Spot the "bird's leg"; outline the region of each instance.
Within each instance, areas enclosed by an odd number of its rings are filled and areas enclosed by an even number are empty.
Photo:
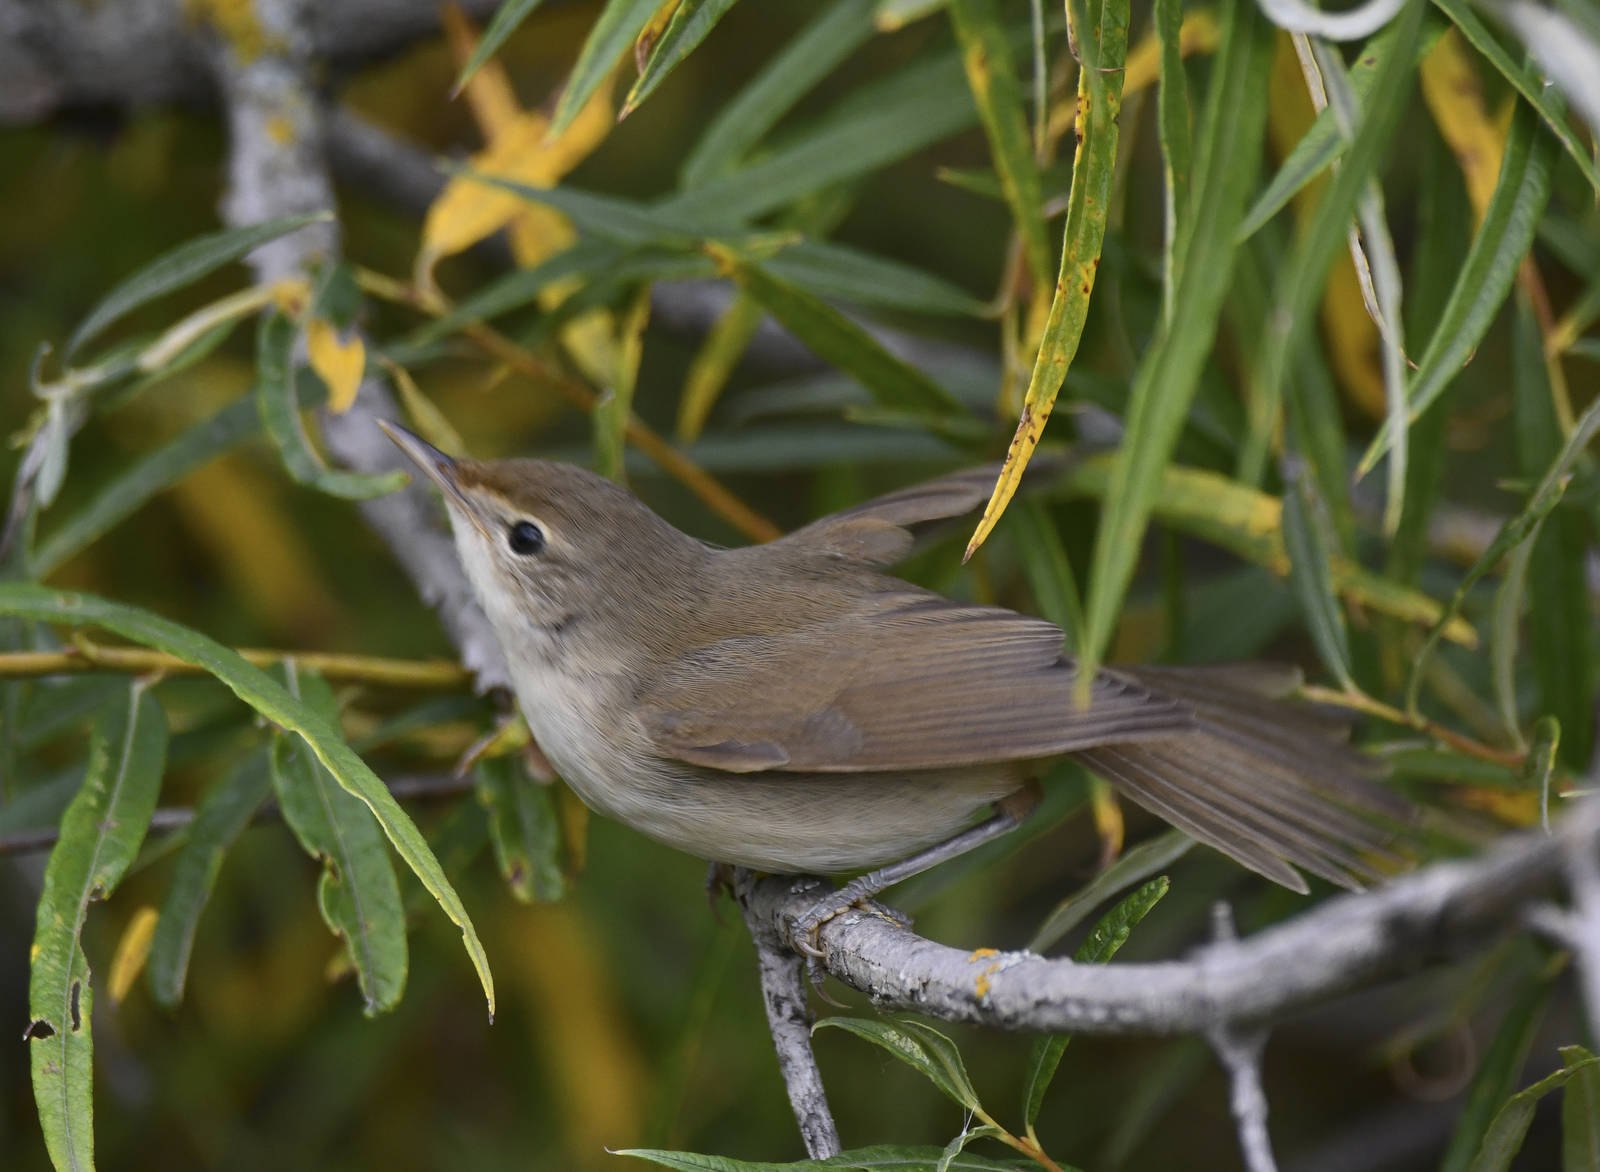
[[[820,944],[820,929],[828,921],[897,884],[1010,832],[1022,824],[1038,805],[1041,793],[1036,782],[1031,782],[995,803],[995,813],[988,819],[944,841],[899,861],[865,873],[850,881],[816,904],[793,923],[791,936],[796,948],[815,962],[823,956]],[[907,917],[890,911],[903,925],[910,926]]]

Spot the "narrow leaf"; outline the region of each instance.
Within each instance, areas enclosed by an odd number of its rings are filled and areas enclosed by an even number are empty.
[[[920,1073],[949,1098],[969,1110],[976,1110],[980,1105],[952,1043],[943,1035],[919,1023],[833,1016],[819,1020],[813,1029],[837,1028],[872,1042]]]
[[[1170,866],[1189,851],[1195,841],[1173,829],[1126,851],[1110,866],[1095,876],[1088,884],[1059,903],[1037,930],[1027,946],[1029,951],[1044,952],[1051,948],[1099,906],[1122,891],[1147,879]]]
[[[1574,1071],[1563,1095],[1562,1114],[1562,1172],[1587,1172],[1600,1167],[1600,1066],[1595,1065],[1590,1054],[1580,1046],[1562,1048],[1563,1063]]]
[[[690,364],[679,401],[677,435],[682,442],[692,442],[699,437],[712,410],[764,317],[761,307],[749,294],[741,291],[735,296],[721,316],[709,331]]]
[[[1530,540],[1527,581],[1529,594],[1526,611],[1528,659],[1537,688],[1536,711],[1555,715],[1563,732],[1562,758],[1575,771],[1590,767],[1596,692],[1593,641],[1575,634],[1594,627],[1588,584],[1590,525],[1580,510],[1557,508],[1551,510]],[[1526,479],[1549,480],[1554,465],[1566,477],[1585,457],[1585,448],[1564,444],[1541,334],[1526,298],[1519,296],[1513,331],[1513,413],[1519,468]],[[1512,615],[1521,612],[1520,598],[1506,600]]]
[[[273,442],[287,470],[296,481],[335,496],[358,500],[386,494],[404,486],[407,478],[401,473],[374,475],[330,470],[312,447],[301,420],[293,359],[296,329],[291,320],[279,313],[270,313],[263,318],[258,333],[256,402],[263,428]]]
[[[703,40],[732,7],[736,0],[682,0],[663,34],[656,43],[644,68],[624,101],[618,119],[625,117],[638,107]]]
[[[404,916],[396,878],[372,811],[343,789],[300,739],[278,736],[270,751],[272,784],[286,822],[306,852],[324,867],[318,883],[318,902],[325,923],[344,943],[360,987],[368,1016],[394,1008],[403,993],[408,964]],[[332,691],[320,676],[297,670],[291,660],[283,670],[289,694],[304,703],[332,727],[336,727],[337,711]]]
[[[253,249],[312,223],[331,221],[331,213],[321,212],[282,218],[207,235],[174,248],[118,285],[97,304],[73,333],[66,350],[69,358],[94,337],[133,310],[160,297],[194,283],[227,264],[245,256]]]
[[[608,0],[584,44],[567,85],[563,91],[551,121],[550,136],[558,135],[577,117],[578,113],[602,85],[608,83],[614,69],[627,53],[660,4],[662,0]]]
[[[1395,40],[1387,60],[1381,64],[1370,95],[1340,167],[1327,186],[1305,231],[1280,269],[1269,314],[1255,358],[1250,433],[1239,459],[1240,478],[1251,484],[1260,482],[1281,405],[1283,387],[1290,365],[1311,330],[1334,258],[1347,241],[1348,228],[1359,198],[1377,172],[1406,105],[1405,94],[1413,79],[1413,62],[1425,5],[1417,0],[1405,6],[1393,25]]]
[[[1535,981],[1522,988],[1511,1005],[1478,1067],[1439,1172],[1467,1172],[1486,1137],[1497,1109],[1510,1096],[1525,1063],[1550,993],[1548,981]]]
[[[197,809],[175,863],[168,891],[162,904],[146,970],[146,983],[157,1003],[171,1010],[182,1000],[193,944],[201,915],[214,888],[224,855],[266,798],[271,787],[266,754],[255,752],[208,790]]]
[[[1596,434],[1600,434],[1600,401],[1596,401],[1580,418],[1558,454],[1547,469],[1522,509],[1502,525],[1489,545],[1470,568],[1417,656],[1408,688],[1408,704],[1414,708],[1417,702],[1423,669],[1439,638],[1438,627],[1452,620],[1459,612],[1470,589],[1499,565],[1506,556],[1535,538],[1542,523],[1559,502],[1566,489],[1570,470]],[[1520,613],[1519,606],[1512,606],[1513,613]]]
[[[812,193],[876,171],[975,124],[977,115],[957,53],[932,55],[926,61],[910,65],[882,81],[861,87],[829,114],[740,169],[709,178],[662,205],[675,212],[747,220],[770,213]]]
[[[872,0],[835,0],[755,76],[739,95],[712,120],[685,161],[682,172],[683,188],[694,189],[733,169],[753,146],[762,141],[770,130],[810,90],[873,35]]]
[[[492,1016],[494,1005],[493,984],[483,947],[461,901],[419,831],[383,783],[324,718],[232,650],[195,631],[138,608],[112,602],[89,594],[52,590],[32,584],[0,582],[0,615],[41,622],[100,627],[140,644],[162,650],[210,673],[270,722],[300,737],[345,790],[360,798],[374,812],[386,836],[452,922],[461,929],[464,945],[482,984]]]
[[[1011,522],[1027,578],[1036,602],[1043,616],[1062,629],[1066,636],[1065,651],[1074,652],[1082,635],[1083,614],[1081,598],[1062,538],[1044,507],[1037,502],[1027,501],[1011,512]]]
[[[1576,1077],[1593,1075],[1600,1067],[1600,1058],[1586,1055],[1512,1096],[1494,1117],[1484,1138],[1482,1146],[1470,1166],[1470,1172],[1508,1172],[1525,1139],[1539,1100],[1552,1091],[1560,1088]],[[1582,1050],[1579,1046],[1567,1050]]]
[[[1405,393],[1410,420],[1415,420],[1437,400],[1478,346],[1507,297],[1523,258],[1527,255],[1549,197],[1554,150],[1527,107],[1518,104],[1494,195],[1463,263],[1454,290]],[[1357,465],[1358,476],[1367,473],[1392,446],[1391,426],[1383,428]]]
[[[1079,71],[1077,145],[1063,241],[1063,250],[1055,289],[1017,427],[996,485],[964,554],[967,559],[982,545],[1014,495],[1041,436],[1080,343],[1101,254],[1114,183],[1129,15],[1127,0],[1105,0],[1092,26],[1080,5],[1068,5],[1083,62]]]
[[[950,0],[949,10],[957,36],[967,80],[986,134],[1004,198],[1011,209],[1014,226],[1022,241],[1024,257],[1037,286],[1048,287],[1051,271],[1051,247],[1046,235],[1041,179],[1034,155],[1021,82],[996,0]],[[1115,88],[1114,106],[1120,104],[1120,76]]]
[[[457,97],[478,70],[504,43],[529,15],[541,4],[543,0],[503,0],[461,71],[453,87],[451,97]]]
[[[158,797],[166,754],[167,732],[163,713],[144,682],[134,682],[100,715],[91,738],[83,784],[63,816],[60,834],[46,866],[30,963],[28,1041],[35,1098],[48,1152],[57,1170],[93,1168],[92,990],[88,965],[80,941],[90,901],[106,898],[115,888],[139,851]]]
[[[1547,128],[1553,133],[1596,192],[1600,194],[1600,166],[1568,122],[1560,101],[1549,89],[1540,73],[1513,58],[1498,38],[1484,24],[1464,0],[1433,0],[1434,6],[1444,13],[1468,41],[1538,113]]]
[[[947,390],[915,368],[889,353],[862,328],[819,299],[775,277],[767,269],[718,244],[706,248],[719,267],[820,359],[854,376],[883,406],[926,411],[938,415],[960,413],[960,404]]]
[[[1170,890],[1170,879],[1162,876],[1147,882],[1120,902],[1105,915],[1075,952],[1074,961],[1081,964],[1104,964],[1109,962],[1126,942],[1132,931]],[[1042,1107],[1044,1098],[1072,1035],[1045,1035],[1036,1039],[1031,1049],[1025,1076],[1023,1099],[1025,1124],[1031,1136]]]
[[[1181,0],[1156,0],[1154,8],[1155,26],[1160,52],[1159,64],[1158,127],[1165,181],[1165,246],[1163,252],[1163,310],[1169,321],[1175,310],[1174,297],[1179,279],[1174,267],[1182,242],[1181,224],[1186,229],[1193,166],[1189,92],[1182,57],[1182,28],[1183,16]]]
[[[1329,521],[1311,477],[1301,468],[1287,474],[1283,504],[1284,541],[1290,562],[1290,577],[1323,663],[1345,689],[1354,690],[1350,648],[1343,610],[1332,580],[1331,551],[1334,542]]]
[[[925,270],[835,243],[807,239],[780,251],[764,264],[770,273],[824,298],[841,300],[862,306],[919,313],[976,317],[985,311],[982,303],[951,283]]]
[[[1211,348],[1233,264],[1236,228],[1259,165],[1271,44],[1270,31],[1249,0],[1234,0],[1224,7],[1221,42],[1210,85],[1192,195],[1193,217],[1176,270],[1181,288],[1173,303],[1183,308],[1157,335],[1137,370],[1130,393],[1123,446],[1113,466],[1106,507],[1097,532],[1086,603],[1084,644],[1080,650],[1086,682],[1098,667],[1126,591],[1160,483]]]
[[[1251,237],[1344,152],[1348,139],[1341,131],[1335,112],[1331,107],[1324,107],[1306,132],[1296,144],[1245,216],[1237,231],[1237,240],[1241,243]],[[1371,38],[1356,57],[1349,70],[1349,86],[1358,109],[1364,111],[1380,72],[1387,64],[1400,30],[1392,23]],[[1423,57],[1438,38],[1443,26],[1431,24],[1419,44],[1416,59]]]
[[[567,883],[561,865],[561,827],[551,786],[535,782],[521,769],[517,756],[507,755],[483,760],[474,771],[477,799],[488,813],[490,837],[498,867],[515,898],[523,902],[554,902],[564,897]]]

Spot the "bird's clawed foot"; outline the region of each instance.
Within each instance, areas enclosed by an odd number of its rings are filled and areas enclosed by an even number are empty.
[[[824,925],[841,915],[855,909],[889,920],[904,928],[910,928],[913,920],[903,913],[877,902],[874,897],[881,888],[858,879],[846,884],[816,903],[791,923],[790,942],[805,958],[813,986],[820,987],[824,973],[821,963],[825,956],[820,934]]]

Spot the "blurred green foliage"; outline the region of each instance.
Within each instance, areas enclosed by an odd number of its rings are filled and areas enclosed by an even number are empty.
[[[0,574],[151,611],[228,646],[433,660],[452,649],[351,500],[386,486],[328,468],[297,410],[325,393],[287,360],[298,330],[363,324],[370,370],[396,382],[417,428],[482,456],[549,454],[613,469],[680,528],[730,544],[947,468],[1075,442],[1087,456],[1049,495],[1016,501],[969,565],[958,533],[903,568],[933,588],[1051,616],[1086,656],[1203,662],[1268,655],[1303,662],[1330,699],[1373,717],[1359,735],[1393,760],[1396,783],[1444,813],[1425,850],[1443,855],[1560,807],[1591,763],[1597,674],[1594,429],[1600,253],[1592,127],[1567,116],[1511,36],[1459,2],[1412,3],[1364,45],[1296,51],[1253,5],[954,3],[509,3],[460,100],[448,97],[475,43],[466,23],[342,81],[339,101],[403,139],[459,161],[426,218],[379,183],[339,190],[344,261],[301,290],[252,290],[231,249],[61,355],[94,304],[157,257],[215,231],[229,144],[211,111],[92,112],[0,136],[0,412],[7,474],[41,451],[60,472]],[[473,781],[406,805],[476,926],[499,983],[493,1028],[454,930],[408,869],[392,868],[365,808],[332,785],[364,785],[344,741],[384,778],[444,775],[504,714],[446,669],[443,688],[288,672],[305,711],[229,681],[292,740],[212,677],[170,674],[133,691],[168,728],[156,823],[141,845],[116,839],[99,908],[71,865],[98,823],[106,749],[131,689],[120,673],[0,677],[0,1007],[27,1023],[36,909],[52,964],[93,972],[98,1160],[109,1168],[590,1168],[623,1163],[606,1150],[641,1146],[775,1160],[799,1156],[742,930],[706,912],[702,865],[583,812],[509,754],[480,763]],[[1596,1128],[1593,1042],[1547,951],[1519,939],[1308,1015],[1275,1033],[1264,1073],[1279,1152],[1398,1168],[1576,1163]],[[1061,768],[1027,828],[898,892],[925,934],[962,946],[1018,946],[1038,933],[1101,960],[1169,958],[1207,936],[1211,904],[1226,898],[1248,932],[1305,906],[1208,853],[1155,840],[1080,903],[1064,903],[1124,828],[1081,773]],[[960,1048],[960,1103],[1025,1103],[1025,1131],[1057,1159],[1097,1170],[1238,1167],[1224,1078],[1194,1039],[1033,1041],[863,1017],[850,1031],[911,1041],[947,1081]],[[971,1120],[907,1067],[839,1032],[816,1043],[845,1144],[947,1145]],[[0,1150],[6,1170],[49,1167],[26,1050],[0,1056]],[[326,832],[299,804],[315,792],[365,828],[355,859],[325,870]],[[0,658],[69,646],[70,630],[0,617]],[[170,353],[147,341],[244,290],[232,318]],[[371,895],[386,933],[365,955],[330,935]],[[716,278],[737,289],[713,314],[672,313]],[[271,785],[289,821],[247,825]],[[770,340],[770,320],[786,326],[822,363]],[[1139,883],[1138,891],[1093,933],[1091,912]],[[1330,108],[1314,110],[1302,67],[1320,70]],[[86,1087],[68,1078],[62,1116],[79,1119]],[[613,126],[611,98],[631,91],[637,108]],[[1346,243],[1355,216],[1370,292]],[[1535,1103],[1564,1084],[1563,1121]],[[1130,846],[1159,828],[1130,810]]]

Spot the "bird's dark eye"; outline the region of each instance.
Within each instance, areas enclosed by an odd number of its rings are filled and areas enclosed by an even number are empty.
[[[527,556],[537,555],[544,549],[546,542],[545,534],[540,526],[530,521],[522,520],[511,525],[508,531],[508,543],[511,550],[517,554]]]

